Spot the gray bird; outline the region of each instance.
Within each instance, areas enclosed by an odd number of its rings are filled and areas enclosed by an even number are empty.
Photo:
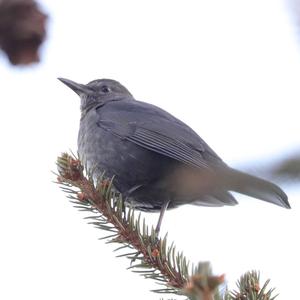
[[[81,117],[78,138],[78,150],[80,159],[99,176],[104,172],[108,178],[114,177],[114,185],[123,195],[127,203],[131,204],[137,209],[148,211],[160,211],[156,232],[158,233],[165,210],[187,203],[204,206],[214,206],[234,205],[238,202],[229,191],[233,191],[275,204],[286,208],[290,208],[287,196],[277,185],[265,180],[242,172],[229,167],[221,159],[201,138],[197,133],[184,123],[159,107],[143,102],[135,100],[129,91],[117,81],[108,79],[103,79],[91,81],[87,85],[76,83],[68,79],[58,78],[81,97]]]

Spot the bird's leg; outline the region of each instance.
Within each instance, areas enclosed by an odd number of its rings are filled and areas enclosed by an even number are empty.
[[[161,208],[159,217],[156,227],[155,232],[157,239],[158,237],[158,235],[160,231],[160,226],[161,228],[162,221],[164,214],[167,209],[170,202],[170,200],[168,200],[164,202]]]
[[[126,214],[126,210],[125,201],[126,200],[122,199],[122,215],[125,219]]]
[[[155,236],[154,247],[158,247],[159,241],[158,234],[159,236],[160,229],[162,222],[163,217],[165,212],[167,209],[170,202],[170,200],[168,200],[164,202],[161,208],[159,217],[155,230]],[[141,253],[139,250],[132,259],[131,262],[132,264]]]

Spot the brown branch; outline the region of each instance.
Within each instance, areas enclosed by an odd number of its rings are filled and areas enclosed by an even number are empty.
[[[181,295],[186,295],[189,299],[196,300],[221,300],[217,287],[224,282],[224,275],[218,276],[212,276],[209,263],[200,263],[190,271],[187,260],[183,255],[176,252],[173,244],[167,248],[167,240],[166,236],[162,239],[157,237],[152,227],[150,234],[144,219],[141,226],[140,214],[136,219],[132,208],[127,209],[123,206],[123,202],[121,196],[112,186],[112,181],[100,177],[96,185],[92,174],[86,176],[83,167],[78,159],[67,154],[62,154],[57,161],[59,175],[57,179],[64,191],[68,193],[71,200],[78,208],[91,211],[97,214],[97,216],[88,217],[96,220],[91,223],[100,228],[114,233],[107,237],[110,243],[119,243],[124,244],[116,250],[118,250],[128,247],[135,253],[127,253],[119,255],[128,257],[131,261],[131,265],[129,268],[147,278],[152,278],[156,280],[161,284],[165,285],[165,288],[154,290],[155,292],[164,293],[173,293]],[[240,300],[244,299],[261,300],[273,300],[277,297],[272,295],[274,290],[266,288],[270,280],[267,280],[261,289],[259,283],[259,272],[252,271],[243,275],[238,282],[238,290],[226,293],[222,299],[227,300]],[[132,264],[138,259],[140,264]],[[74,186],[77,190],[73,190]],[[135,271],[138,267],[139,271]]]
[[[93,183],[85,177],[82,171],[83,170],[79,160],[69,157],[69,163],[70,169],[63,176],[59,178],[59,181],[66,181],[79,188],[81,192],[77,194],[79,199],[82,201],[86,201],[91,200],[92,205],[106,218],[108,222],[112,224],[118,230],[118,234],[112,241],[127,243],[133,246],[137,251],[143,255],[144,261],[150,266],[160,271],[167,279],[168,285],[178,289],[184,288],[188,281],[173,267],[170,267],[167,262],[166,257],[162,257],[160,249],[162,244],[161,238],[153,243],[153,237],[150,236],[146,239],[141,237],[136,225],[133,231],[129,223],[126,219],[122,209],[121,214],[115,214],[110,207],[109,203],[101,193],[95,187]],[[101,183],[101,188],[105,187],[106,184]]]
[[[146,268],[148,271],[135,271],[147,278],[152,278],[165,285],[165,288],[153,291],[164,293],[172,293],[189,296],[192,299],[210,300],[215,299],[216,290],[217,286],[224,282],[224,275],[218,276],[212,276],[209,272],[210,268],[200,268],[201,264],[196,268],[192,270],[192,274],[190,275],[187,261],[183,254],[178,254],[175,250],[174,246],[167,247],[167,241],[166,236],[162,238],[157,237],[153,228],[149,231],[143,219],[143,226],[140,225],[140,215],[135,219],[133,209],[125,209],[123,202],[119,197],[114,196],[119,194],[113,189],[111,181],[101,179],[95,186],[93,175],[85,177],[84,169],[79,160],[67,154],[63,154],[58,160],[58,169],[59,173],[58,182],[62,185],[62,189],[69,193],[75,193],[76,197],[70,196],[77,203],[90,206],[95,210],[101,213],[101,220],[103,229],[111,230],[113,234],[108,237],[110,243],[120,243],[126,245],[130,245],[130,249],[134,249],[135,253],[125,254],[119,256],[126,256],[131,259],[131,265],[129,269]],[[69,187],[77,187],[80,191],[72,191]],[[96,225],[100,222],[91,222]],[[108,228],[107,223],[113,226]],[[134,264],[137,259],[140,263]]]

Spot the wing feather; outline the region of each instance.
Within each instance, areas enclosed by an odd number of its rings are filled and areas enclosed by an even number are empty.
[[[162,109],[147,103],[132,100],[130,101],[117,101],[108,103],[102,106],[97,109],[98,118],[97,125],[103,129],[121,138],[129,141],[147,149],[166,156],[196,168],[213,170],[215,165],[225,165],[215,152],[187,125]]]
[[[133,135],[128,137],[128,141],[129,140],[147,148],[150,150],[154,151],[172,158],[194,167],[203,168],[210,168],[208,164],[204,160],[202,155],[198,152],[185,144],[179,140],[175,140],[167,136],[161,134],[157,132],[152,131],[145,128],[138,128]]]

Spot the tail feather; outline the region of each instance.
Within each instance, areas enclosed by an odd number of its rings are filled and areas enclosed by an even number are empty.
[[[197,200],[192,203],[194,205],[204,206],[211,207],[218,207],[226,205],[228,205],[232,206],[238,204],[237,200],[236,200],[232,194],[226,191],[222,191],[216,192],[216,191],[210,195],[204,195]]]
[[[289,203],[288,198],[284,191],[276,185],[266,180],[229,168],[230,173],[225,175],[226,186],[228,187],[228,190],[234,191],[243,194],[283,207],[287,208],[291,208]]]

